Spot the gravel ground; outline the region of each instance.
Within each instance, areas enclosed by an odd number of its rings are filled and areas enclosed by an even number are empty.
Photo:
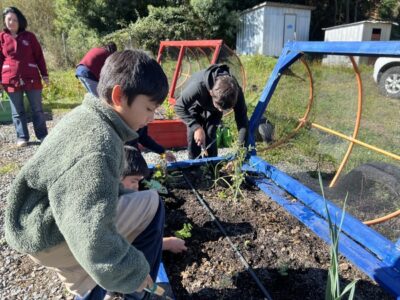
[[[36,141],[33,130],[32,123],[29,123],[29,129],[31,136],[31,140],[28,147],[18,148],[15,145],[16,140],[14,128],[12,124],[0,125],[0,229],[0,299],[4,300],[25,299],[74,299],[63,286],[55,273],[33,263],[26,255],[22,255],[9,247],[5,241],[4,232],[4,213],[6,198],[10,188],[11,183],[24,163],[32,156],[39,147],[39,143]],[[144,153],[147,163],[158,163],[159,157],[156,153]],[[54,115],[52,119],[47,121],[47,125],[50,131],[63,115]],[[175,154],[178,160],[183,160],[187,159],[187,151],[177,151]],[[222,149],[221,155],[228,153],[230,149]]]
[[[22,255],[9,247],[5,241],[4,232],[4,213],[6,198],[10,188],[11,183],[24,163],[33,155],[39,146],[39,144],[35,139],[33,131],[32,123],[29,123],[29,129],[31,136],[31,141],[27,147],[21,148],[16,148],[15,143],[16,139],[13,125],[0,125],[0,231],[0,299],[8,300],[21,299],[71,299],[73,298],[63,287],[55,273],[33,263],[26,255]],[[61,117],[61,116],[53,116],[53,120],[47,122],[49,131]]]

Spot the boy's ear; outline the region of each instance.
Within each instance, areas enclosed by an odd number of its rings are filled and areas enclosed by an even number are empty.
[[[122,97],[123,95],[122,90],[120,85],[115,85],[112,90],[111,98],[113,106],[121,106],[122,104]]]

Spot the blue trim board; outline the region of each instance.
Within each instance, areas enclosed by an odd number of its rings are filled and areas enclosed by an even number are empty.
[[[400,41],[367,41],[361,42],[349,41],[327,42],[313,42],[291,41],[284,46],[291,51],[297,52],[325,54],[344,55],[367,56],[387,56],[389,57],[400,56]]]
[[[161,262],[158,272],[156,280],[156,283],[169,283],[169,280],[165,269],[164,266],[163,262]]]
[[[366,247],[382,260],[389,264],[394,264],[400,271],[400,250],[396,245],[346,212],[344,221],[342,226],[342,230],[358,242]],[[263,173],[274,181],[279,186],[286,190],[291,195],[300,200],[306,205],[326,219],[327,217],[324,201],[322,197],[312,190],[308,188],[278,169],[256,156],[250,158],[250,165],[254,165],[258,171]],[[327,201],[330,214],[332,221],[337,225],[340,221],[342,210],[330,201]]]
[[[396,248],[394,244],[350,215],[345,212],[345,216],[340,237],[339,251],[369,276],[400,300],[400,274],[399,270],[400,260],[400,250]],[[284,173],[262,160],[258,157],[252,156],[250,160],[250,165],[246,167],[264,174],[267,178],[254,180],[256,185],[260,187],[265,193],[314,232],[321,238],[330,243],[329,228],[326,218],[324,199],[314,192]],[[343,211],[327,200],[328,208],[333,222],[339,223]],[[293,202],[287,199],[288,193],[300,201]]]

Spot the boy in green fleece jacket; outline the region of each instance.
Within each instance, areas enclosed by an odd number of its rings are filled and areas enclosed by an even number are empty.
[[[110,55],[102,69],[98,89],[100,101],[88,93],[82,104],[63,118],[51,132],[35,154],[24,166],[14,181],[8,197],[5,219],[5,233],[8,244],[15,249],[30,256],[36,262],[56,271],[69,290],[85,299],[98,299],[106,293],[102,288],[140,298],[139,292],[151,285],[156,276],[161,258],[164,215],[163,205],[155,191],[132,192],[123,188],[119,183],[124,166],[123,146],[125,142],[137,138],[136,131],[153,120],[155,110],[164,100],[168,91],[167,79],[159,64],[143,52],[135,50],[127,50]]]

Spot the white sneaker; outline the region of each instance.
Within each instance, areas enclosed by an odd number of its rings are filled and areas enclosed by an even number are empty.
[[[29,144],[28,143],[25,139],[18,139],[16,144],[18,148],[19,147],[25,147]]]

